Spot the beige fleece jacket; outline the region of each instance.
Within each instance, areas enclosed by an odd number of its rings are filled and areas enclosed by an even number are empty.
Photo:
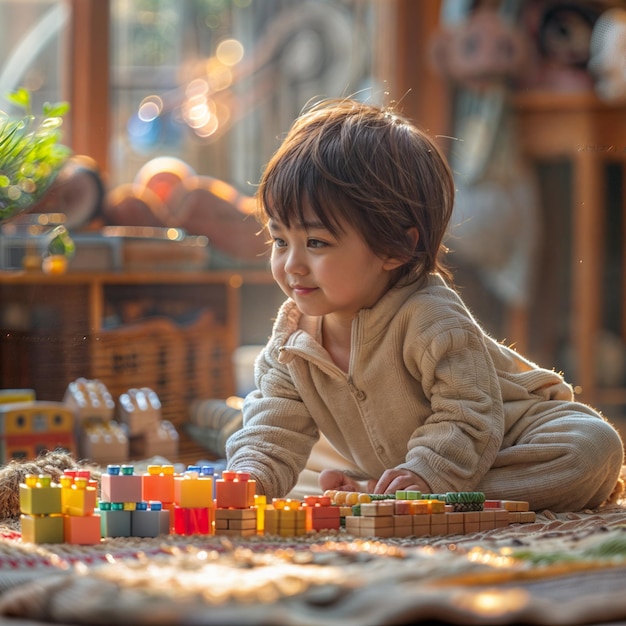
[[[450,289],[438,275],[433,275],[424,283],[392,287],[373,308],[361,310],[353,322],[350,366],[347,374],[334,364],[321,344],[321,319],[303,316],[293,301],[287,300],[279,311],[271,338],[255,364],[256,389],[244,402],[244,427],[227,442],[228,468],[249,472],[258,484],[258,491],[270,497],[282,497],[292,489],[306,463],[319,432],[323,432],[339,453],[362,469],[362,478],[378,478],[386,468],[405,467],[422,477],[434,492],[473,490],[491,468],[500,450],[509,446],[542,415],[530,409],[547,400],[573,401],[572,389],[558,373],[541,368],[488,336],[478,325],[454,290]]]

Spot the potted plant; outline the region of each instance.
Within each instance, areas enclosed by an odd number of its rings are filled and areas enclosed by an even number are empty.
[[[69,104],[65,102],[43,104],[43,115],[38,117],[32,114],[31,98],[29,90],[21,88],[7,96],[8,100],[23,111],[23,115],[15,118],[0,110],[0,224],[27,210],[35,204],[47,190],[71,152],[68,147],[60,143],[61,135],[60,128],[65,114],[69,109]]]

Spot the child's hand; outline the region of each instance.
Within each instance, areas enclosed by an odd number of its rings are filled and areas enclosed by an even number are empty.
[[[347,475],[343,472],[339,470],[324,470],[320,473],[319,484],[322,491],[330,490],[343,491],[351,491],[365,493],[371,492],[370,487],[374,488],[375,481],[371,481],[369,486],[365,481],[361,482]]]
[[[394,493],[398,490],[409,490],[420,491],[424,493],[430,493],[431,490],[428,484],[416,474],[406,469],[388,469],[382,475],[371,492],[377,494],[387,494]]]

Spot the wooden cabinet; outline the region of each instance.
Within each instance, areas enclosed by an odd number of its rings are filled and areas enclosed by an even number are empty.
[[[562,159],[569,163],[571,170],[571,188],[564,191],[570,195],[569,230],[563,224],[545,236],[547,246],[567,245],[569,256],[569,319],[562,317],[559,322],[568,325],[569,338],[576,364],[575,386],[583,401],[604,406],[626,404],[626,390],[623,386],[604,389],[598,380],[599,352],[598,347],[610,291],[621,293],[621,300],[611,305],[620,308],[622,323],[617,331],[626,343],[626,261],[622,250],[621,267],[616,269],[617,279],[605,286],[603,278],[607,271],[607,239],[611,229],[620,228],[622,243],[626,237],[626,107],[605,105],[592,93],[527,92],[517,95],[515,104],[524,151],[533,161],[546,163]],[[620,214],[612,224],[608,217],[607,166],[612,163],[621,169]]]
[[[99,378],[115,396],[132,387],[149,386],[157,392],[163,405],[163,417],[179,425],[186,419],[188,403],[196,397],[224,398],[235,392],[231,353],[240,344],[240,326],[243,288],[247,285],[272,285],[271,276],[266,272],[219,272],[68,273],[56,276],[23,272],[0,272],[0,386],[4,388],[34,388],[40,400],[61,400],[69,382],[79,377]]]

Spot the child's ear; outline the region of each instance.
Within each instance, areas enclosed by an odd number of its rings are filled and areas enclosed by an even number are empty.
[[[385,261],[384,268],[388,270],[394,270],[408,262],[412,255],[408,255],[403,257],[388,257]],[[412,251],[414,251],[419,240],[419,233],[416,227],[412,227],[406,230],[408,242]]]

